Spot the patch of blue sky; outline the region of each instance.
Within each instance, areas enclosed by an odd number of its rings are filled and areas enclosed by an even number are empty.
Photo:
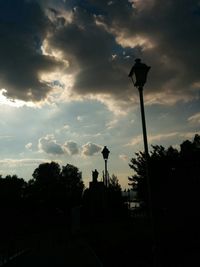
[[[91,4],[91,1],[83,0],[70,0],[65,2],[65,6],[69,8],[73,8],[79,6],[77,7],[84,9],[85,11],[86,9],[88,13],[95,15],[101,15],[106,14],[106,12],[98,6],[94,4]]]

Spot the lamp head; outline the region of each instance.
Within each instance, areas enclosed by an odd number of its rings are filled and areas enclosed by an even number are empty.
[[[132,78],[133,80],[133,75],[135,79],[134,86],[137,87],[143,87],[146,82],[147,78],[147,75],[151,67],[141,62],[141,59],[137,58],[136,60],[135,58],[135,63],[132,68],[128,76]]]
[[[110,152],[105,145],[104,147],[101,153],[102,153],[104,160],[107,160]]]

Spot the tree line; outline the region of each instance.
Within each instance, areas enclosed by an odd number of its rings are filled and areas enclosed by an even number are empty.
[[[175,226],[175,224],[184,227],[185,231],[192,228],[197,229],[197,225],[200,221],[199,202],[200,204],[200,135],[196,134],[192,141],[186,140],[182,142],[178,148],[171,147],[165,148],[160,145],[153,145],[148,160],[148,167],[150,183],[150,189],[153,215],[155,222],[159,222],[162,218],[166,225],[171,220]],[[134,158],[131,159],[129,166],[135,172],[132,176],[128,178],[129,184],[133,190],[137,192],[137,198],[141,205],[141,209],[148,210],[148,200],[149,202],[148,187],[146,173],[146,158],[144,153],[140,151],[141,152],[136,153]]]
[[[35,169],[32,175],[33,178],[28,181],[26,181],[16,175],[8,175],[4,177],[0,176],[0,208],[1,218],[0,223],[1,229],[4,233],[11,231],[15,232],[18,231],[28,232],[32,230],[39,231],[43,228],[51,227],[54,225],[69,223],[72,209],[79,206],[86,206],[85,211],[90,204],[87,200],[90,193],[88,187],[86,190],[82,177],[81,171],[75,166],[69,164],[62,166],[55,162],[49,163],[42,163]],[[121,193],[121,187],[116,176],[112,175],[110,179],[110,186],[106,189],[107,199],[109,198],[109,205],[113,211],[116,211],[118,206],[121,205],[122,200]],[[89,198],[90,203],[95,201],[93,199]]]
[[[61,167],[57,162],[52,162],[50,163],[42,163],[34,170],[32,179],[27,182],[22,178],[20,178],[15,175],[8,175],[5,177],[0,176],[0,212],[1,216],[0,225],[1,236],[7,238],[11,236],[15,237],[20,234],[25,235],[35,232],[39,232],[52,227],[56,227],[56,225],[66,223],[70,209],[78,205],[81,203],[84,186],[81,173],[78,168],[69,164]]]
[[[30,225],[38,226],[45,225],[45,222],[52,224],[62,218],[68,218],[70,209],[83,204],[88,205],[88,201],[92,202],[91,196],[91,192],[85,189],[81,172],[77,167],[69,164],[62,166],[55,162],[49,163],[41,163],[34,171],[31,180],[27,181],[14,175],[0,176],[0,197],[1,229],[13,229],[18,227],[30,229]],[[155,217],[163,216],[168,217],[173,216],[178,218],[180,214],[191,216],[197,216],[198,212],[198,204],[200,200],[200,136],[196,134],[192,141],[187,140],[182,143],[179,149],[171,146],[168,148],[158,145],[153,146],[148,158],[148,162],[150,181],[150,186],[153,210]],[[137,192],[137,198],[144,210],[148,208],[148,189],[146,173],[146,159],[144,153],[140,151],[136,153],[129,163],[130,168],[135,172],[129,179],[129,184],[133,190]],[[114,174],[110,180],[110,184],[107,190],[107,199],[109,199],[110,210],[116,214],[123,205],[123,201],[121,187],[116,176]]]

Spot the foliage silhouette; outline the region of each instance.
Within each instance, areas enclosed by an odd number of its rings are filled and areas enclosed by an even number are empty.
[[[150,154],[148,163],[152,201],[153,226],[156,244],[160,259],[166,262],[164,266],[171,266],[172,257],[179,261],[182,256],[183,252],[191,251],[195,253],[199,252],[200,222],[200,214],[199,210],[200,194],[200,135],[196,135],[192,141],[186,140],[182,142],[179,149],[171,147],[167,148],[158,145],[152,146],[152,150]],[[138,201],[139,200],[146,204],[142,206],[142,211],[147,211],[148,204],[146,179],[145,174],[145,153],[139,152],[136,157],[131,159],[129,166],[135,172],[133,176],[128,178],[130,186],[137,192]],[[172,254],[168,257],[168,251]],[[191,261],[193,256],[189,254]],[[146,214],[144,212],[140,214]]]
[[[62,167],[62,170],[60,176],[60,184],[64,190],[64,195],[66,195],[67,199],[67,203],[71,206],[81,205],[80,204],[82,200],[82,196],[84,187],[84,184],[82,180],[82,175],[78,168],[72,165],[68,164],[67,165]]]
[[[119,181],[116,175],[112,174],[112,175],[109,180],[108,195],[108,203],[110,211],[110,215],[116,217],[120,217],[122,214],[124,206],[123,205],[122,191],[121,186],[119,183]]]
[[[94,177],[91,188],[84,190],[84,184],[79,169],[72,165],[61,166],[55,162],[41,164],[33,171],[33,179],[27,182],[15,175],[4,177],[0,176],[0,211],[2,216],[0,221],[1,239],[0,244],[3,248],[10,240],[17,240],[18,235],[26,240],[25,244],[27,247],[27,239],[37,233],[39,238],[44,238],[44,232],[50,234],[54,239],[58,237],[58,232],[62,235],[67,232],[65,237],[70,235],[68,231],[73,223],[70,217],[74,208],[83,204],[82,215],[88,218],[84,226],[88,227],[88,233],[96,246],[98,252],[99,248],[105,254],[105,243],[112,251],[111,263],[117,259],[114,255],[114,251],[117,246],[123,250],[125,241],[129,250],[134,247],[134,251],[140,251],[134,255],[139,260],[144,256],[148,255],[149,239],[149,224],[145,217],[132,217],[125,216],[121,188],[117,176],[112,174],[108,188]],[[149,172],[151,180],[151,186],[153,205],[153,210],[156,226],[156,233],[159,237],[160,255],[166,261],[166,249],[182,252],[181,244],[192,244],[196,241],[189,236],[200,236],[199,226],[200,220],[199,210],[200,170],[200,136],[196,135],[193,141],[186,140],[180,146],[180,150],[172,147],[167,148],[157,145],[153,146],[149,159]],[[133,176],[129,178],[129,182],[134,190],[138,191],[138,199],[147,202],[147,198],[145,170],[145,154],[138,151],[135,158],[131,159],[130,166],[135,172]],[[103,214],[105,220],[90,220],[91,205],[95,210],[96,215]],[[170,266],[170,257],[166,266]],[[132,240],[138,240],[133,245]],[[100,234],[96,240],[96,233]],[[123,233],[123,229],[128,230]]]
[[[35,201],[41,208],[42,204],[46,210],[56,211],[66,212],[66,210],[80,204],[84,186],[82,179],[81,173],[78,168],[72,165],[68,164],[61,169],[58,163],[52,162],[50,163],[43,163],[38,166],[33,173],[33,179],[29,181],[27,189],[27,197],[33,202]]]
[[[12,219],[13,215],[17,215],[22,207],[23,196],[25,187],[26,187],[26,183],[22,178],[18,178],[17,175],[12,175],[14,176],[7,175],[4,179],[1,175],[0,180],[0,208],[2,219],[1,217],[1,222],[5,221],[6,223],[6,218]]]
[[[149,171],[151,183],[151,188],[153,204],[153,210],[156,215],[164,213],[171,214],[175,216],[185,215],[187,209],[187,216],[199,216],[197,212],[200,199],[199,195],[200,185],[200,180],[199,176],[200,172],[200,136],[195,134],[193,141],[185,140],[180,146],[180,150],[170,147],[166,149],[162,146],[156,145],[151,147],[153,148],[149,157]],[[129,166],[135,173],[133,176],[128,178],[133,190],[137,192],[139,201],[147,202],[147,190],[145,172],[145,157],[144,153],[140,152],[136,153],[136,157],[131,159]]]
[[[121,192],[122,188],[121,190],[121,184],[120,186],[119,181],[116,175],[112,174],[112,175],[109,180],[109,187],[112,191],[117,192]]]
[[[0,224],[2,229],[6,236],[12,230],[13,232],[20,231],[29,232],[33,230],[38,231],[42,226],[47,227],[59,222],[65,218],[68,220],[70,215],[70,211],[72,208],[81,204],[84,185],[82,180],[81,173],[77,167],[69,164],[61,168],[58,163],[53,162],[49,163],[45,163],[41,164],[34,170],[32,179],[26,182],[21,178],[19,178],[15,175],[11,176],[9,175],[5,177],[0,176],[0,210],[2,217]]]
[[[58,188],[60,172],[60,167],[58,163],[52,162],[50,163],[43,163],[38,166],[34,171],[32,177],[33,175],[33,179],[29,181],[29,186],[28,190],[31,197],[32,196],[35,201],[41,204],[50,205],[52,205],[57,202],[57,198],[56,197]]]

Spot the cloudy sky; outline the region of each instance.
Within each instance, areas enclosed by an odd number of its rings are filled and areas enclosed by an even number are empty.
[[[105,144],[111,152],[109,159],[109,172],[117,175],[123,187],[127,187],[127,176],[131,174],[128,163],[135,152],[143,149],[139,101],[137,89],[133,87],[128,75],[135,58],[140,57],[151,69],[144,90],[144,95],[149,146],[153,144],[172,145],[176,146],[186,139],[192,139],[195,133],[200,133],[200,68],[199,64],[200,52],[200,0],[115,0],[111,1],[93,0],[0,0],[0,7],[0,134],[0,173],[3,175],[15,173],[27,180],[31,178],[34,170],[40,163],[54,160],[63,165],[68,163],[76,165],[82,171],[85,184],[90,180],[92,170],[97,169],[101,177],[104,166],[101,151]]]

